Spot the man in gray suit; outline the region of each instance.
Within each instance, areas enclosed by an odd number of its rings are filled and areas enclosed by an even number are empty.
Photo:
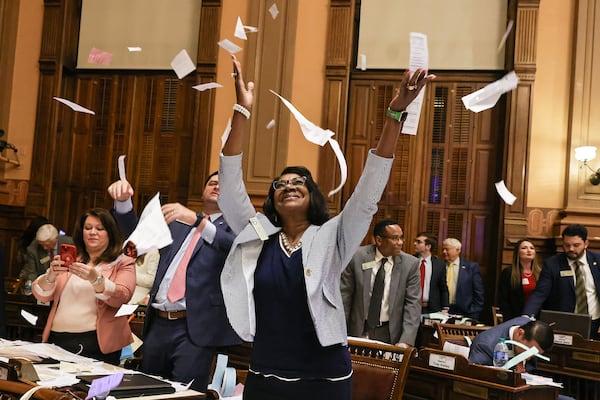
[[[376,224],[373,235],[375,244],[360,247],[341,276],[341,289],[345,312],[348,332],[350,336],[365,337],[397,345],[414,345],[420,321],[421,303],[420,270],[417,258],[401,251],[404,240],[403,230],[395,221],[385,220]]]
[[[59,254],[59,246],[62,244],[73,244],[72,237],[61,235],[60,237],[56,228],[51,224],[43,224],[38,230],[36,234],[36,238],[27,248],[26,264],[23,267],[19,275],[24,281],[29,280],[33,281],[40,275],[45,273],[51,262],[54,256]]]

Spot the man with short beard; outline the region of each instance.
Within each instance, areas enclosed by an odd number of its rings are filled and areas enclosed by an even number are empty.
[[[579,224],[570,224],[562,232],[564,252],[555,255],[545,260],[537,285],[529,300],[524,307],[523,314],[528,315],[537,315],[543,309],[590,315],[592,320],[590,338],[596,340],[600,340],[600,303],[598,295],[598,288],[600,288],[600,253],[586,250],[589,244],[587,228]]]

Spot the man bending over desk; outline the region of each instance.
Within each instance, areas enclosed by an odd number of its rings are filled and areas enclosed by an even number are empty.
[[[469,357],[469,362],[477,364],[492,366],[494,348],[500,338],[521,343],[529,348],[535,346],[539,351],[539,355],[547,352],[552,348],[554,336],[552,328],[544,322],[533,320],[527,317],[517,317],[478,334],[474,339],[470,349]],[[533,371],[535,368],[535,363],[533,359],[528,359],[525,366],[519,365],[514,369],[518,372]],[[515,356],[524,351],[519,347],[508,344],[510,350],[512,348]],[[513,358],[510,354],[508,358]]]

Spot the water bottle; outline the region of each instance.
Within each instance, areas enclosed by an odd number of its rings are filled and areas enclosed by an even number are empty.
[[[499,342],[495,345],[493,355],[493,365],[496,367],[503,367],[507,363],[509,358],[508,353],[508,347],[505,342],[505,338],[499,338]]]
[[[31,280],[28,280],[24,283],[23,292],[26,295],[31,295],[32,293],[32,282]]]

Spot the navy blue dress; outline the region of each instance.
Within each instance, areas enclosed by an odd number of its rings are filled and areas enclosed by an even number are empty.
[[[279,244],[279,235],[273,235],[265,244],[258,261],[254,277],[254,295],[257,323],[250,369],[255,372],[248,375],[243,399],[305,399],[310,398],[351,399],[351,378],[346,378],[352,370],[348,348],[340,344],[324,347],[319,343],[308,306],[301,249],[296,251],[289,257]]]

